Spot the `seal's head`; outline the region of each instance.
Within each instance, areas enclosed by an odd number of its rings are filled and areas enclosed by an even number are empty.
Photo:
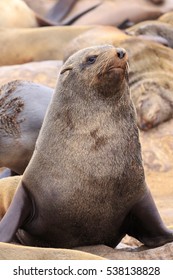
[[[127,55],[125,50],[121,48],[116,48],[110,45],[101,45],[87,48],[79,51],[72,55],[64,64],[60,73],[60,81],[65,85],[71,85],[71,88],[75,88],[75,90],[84,95],[86,91],[89,99],[89,92],[95,93],[95,94],[99,93],[100,96],[109,97],[116,94],[118,97],[120,92],[123,92],[122,88],[124,84],[127,84],[128,72],[128,68]],[[87,89],[87,91],[84,90]]]

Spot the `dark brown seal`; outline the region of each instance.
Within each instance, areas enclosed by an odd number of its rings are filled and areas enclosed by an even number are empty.
[[[0,241],[10,242],[16,234],[23,244],[41,246],[49,246],[67,248],[97,244],[103,244],[113,247],[117,245],[126,233],[138,239],[146,245],[152,247],[162,245],[173,240],[173,232],[165,228],[146,184],[142,162],[138,131],[135,116],[135,112],[129,93],[127,66],[127,56],[125,50],[108,45],[103,45],[89,48],[79,51],[69,58],[61,69],[57,87],[38,138],[33,156],[25,172],[11,204],[0,224]]]
[[[0,88],[0,167],[8,167],[14,172],[21,175],[24,171],[32,155],[35,145],[36,140],[44,118],[47,108],[52,96],[53,92],[51,88],[39,84],[26,81],[13,81],[6,84]],[[10,175],[5,173],[0,177],[4,177]]]

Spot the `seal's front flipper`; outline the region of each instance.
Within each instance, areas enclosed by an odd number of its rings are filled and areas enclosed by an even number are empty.
[[[164,225],[159,214],[153,199],[150,192],[148,191],[132,208],[129,214],[130,223],[129,227],[127,231],[127,234],[134,237],[140,241],[145,245],[149,247],[157,247],[165,244],[169,242],[173,241],[173,231],[167,229]]]
[[[18,229],[26,223],[31,215],[32,206],[32,202],[25,188],[24,187],[22,182],[21,182],[7,211],[0,223],[0,242],[11,242],[16,233]]]

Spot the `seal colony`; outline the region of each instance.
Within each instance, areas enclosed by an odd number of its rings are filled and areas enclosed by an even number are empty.
[[[27,245],[69,248],[99,244],[115,247],[126,234],[131,235],[150,247],[160,246],[173,240],[173,232],[165,227],[160,217],[149,190],[146,185],[141,155],[141,151],[134,107],[131,100],[128,83],[128,72],[127,55],[125,50],[108,45],[86,48],[71,56],[62,67],[59,78],[57,87],[43,123],[32,158],[26,169],[9,208],[0,224],[0,242],[11,242],[16,234],[21,243]]]

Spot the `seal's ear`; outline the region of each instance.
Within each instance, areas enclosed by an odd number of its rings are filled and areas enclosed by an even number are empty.
[[[70,65],[68,66],[67,66],[61,70],[60,74],[62,74],[66,72],[67,71],[69,71],[73,69],[73,67],[74,66]]]

